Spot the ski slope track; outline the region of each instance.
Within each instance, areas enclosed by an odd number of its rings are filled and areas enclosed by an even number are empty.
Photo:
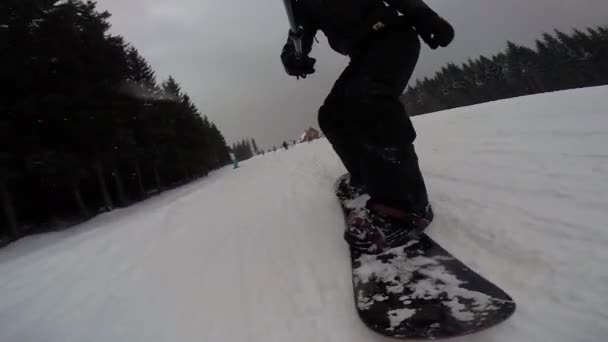
[[[342,239],[343,215],[331,187],[344,170],[325,139],[251,159],[235,170],[221,169],[206,178],[128,208],[105,214],[72,229],[24,238],[0,250],[0,341],[7,342],[137,342],[174,341],[353,342],[386,341],[362,325],[355,311],[347,245]],[[478,334],[452,339],[456,341],[607,341],[608,324],[608,87],[596,87],[512,99],[425,115],[413,119],[419,135],[416,145],[437,217],[427,233],[458,258],[512,295],[519,309],[507,322]]]

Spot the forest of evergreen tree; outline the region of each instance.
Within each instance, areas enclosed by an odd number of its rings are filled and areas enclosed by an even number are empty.
[[[232,149],[233,154],[234,152],[235,158],[239,161],[243,161],[248,159],[260,153],[256,141],[252,137],[248,139],[244,139],[238,142],[233,144]]]
[[[589,28],[584,31],[576,30],[570,34],[556,30],[554,35],[544,34],[536,42],[536,50],[509,42],[505,51],[490,57],[482,56],[474,60],[470,59],[461,66],[451,63],[446,65],[433,77],[417,81],[413,86],[408,88],[402,99],[410,116],[513,97],[552,91],[608,84],[608,27]]]
[[[170,77],[159,84],[151,67],[135,48],[120,36],[109,34],[109,13],[97,10],[95,2],[56,0],[3,0],[0,4],[0,78],[4,85],[0,102],[0,240],[14,239],[37,231],[61,228],[117,207],[121,207],[205,175],[210,171],[229,163],[229,149],[221,132],[207,117],[202,115],[175,79]]]
[[[263,152],[250,137],[228,147],[221,131],[196,106],[173,77],[158,83],[153,69],[139,52],[121,36],[110,34],[109,13],[97,10],[95,2],[78,0],[1,0],[0,5],[0,80],[4,85],[0,100],[0,243],[32,233],[65,227],[118,207],[122,207],[206,175],[211,171],[230,163],[230,150],[241,161]],[[414,115],[523,95],[580,87],[608,84],[608,27],[598,27],[570,33],[544,34],[534,49],[507,42],[507,50],[490,57],[480,57],[460,65],[448,64],[433,77],[418,81],[401,97],[409,114]]]

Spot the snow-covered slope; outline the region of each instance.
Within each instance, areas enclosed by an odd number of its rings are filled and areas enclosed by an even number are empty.
[[[352,341],[385,341],[362,325],[355,313],[347,248],[341,237],[344,222],[331,185],[344,170],[324,140],[249,160],[236,170],[222,169],[208,178],[126,209],[103,215],[72,230],[26,238],[0,251],[0,341],[66,342],[71,341],[181,341]],[[509,292],[518,301],[518,311],[510,320],[491,330],[454,340],[463,341],[605,341],[608,328],[608,86],[506,100],[433,114],[414,119],[419,133],[417,146],[437,218],[428,233],[456,256]]]

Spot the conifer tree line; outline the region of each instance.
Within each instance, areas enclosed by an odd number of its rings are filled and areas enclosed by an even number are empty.
[[[155,193],[205,175],[211,170],[230,163],[229,150],[221,132],[207,117],[203,116],[173,77],[157,84],[154,72],[143,56],[120,36],[108,34],[110,13],[97,11],[95,2],[74,0],[3,0],[0,4],[0,79],[4,85],[0,98],[0,237],[16,238],[35,230],[77,222],[103,211],[126,205]]]
[[[408,88],[402,99],[410,116],[452,108],[530,94],[575,88],[608,84],[608,26],[591,28],[584,31],[576,30],[569,34],[556,30],[553,35],[543,34],[536,42],[536,49],[531,49],[508,41],[506,50],[491,57],[482,56],[474,60],[470,59],[462,65],[448,64],[444,67],[431,79],[417,80],[415,85]]]
[[[233,144],[232,149],[233,154],[234,152],[235,158],[239,161],[243,161],[248,159],[260,153],[256,141],[252,138],[247,138],[249,139],[244,139],[240,141]]]

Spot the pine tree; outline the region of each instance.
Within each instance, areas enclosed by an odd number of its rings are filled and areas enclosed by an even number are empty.
[[[6,152],[0,152],[0,204],[2,208],[6,223],[6,231],[0,230],[0,234],[4,233],[14,238],[18,237],[20,235],[15,208],[13,202],[13,197],[9,188],[10,180],[16,178],[17,176],[15,161],[9,153],[5,151]],[[5,135],[0,137],[6,137]]]
[[[251,144],[254,154],[259,154],[259,150],[256,142],[255,139],[251,138]]]

